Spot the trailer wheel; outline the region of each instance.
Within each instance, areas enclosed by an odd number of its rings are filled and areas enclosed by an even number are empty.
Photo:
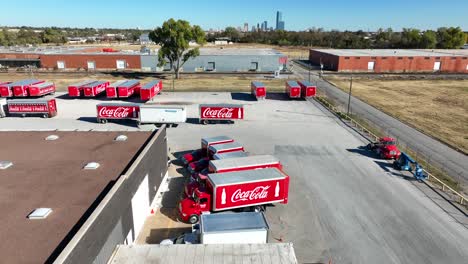
[[[205,120],[207,119],[203,120],[202,119],[202,123],[205,125],[208,125],[209,124],[209,120]]]
[[[48,118],[50,116],[47,114],[43,114],[42,117],[44,118]]]
[[[196,215],[191,215],[189,219],[190,224],[195,224],[199,221],[199,217]]]
[[[105,124],[107,123],[107,119],[100,119],[100,123]]]
[[[261,205],[257,205],[259,206],[255,206],[254,209],[255,212],[262,212],[266,211],[266,207]]]
[[[24,117],[22,118],[26,117],[26,114],[21,114],[21,117]]]

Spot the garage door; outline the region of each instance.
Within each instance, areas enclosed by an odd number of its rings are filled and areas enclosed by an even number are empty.
[[[126,68],[126,64],[125,60],[118,60],[117,59],[116,64],[117,69],[124,69]]]
[[[137,237],[140,231],[144,224],[145,220],[149,213],[149,209],[150,205],[149,196],[148,175],[146,175],[144,179],[140,185],[137,191],[131,200],[134,232],[133,241]],[[129,245],[129,242],[134,242],[132,241],[128,241]]]
[[[87,64],[87,68],[90,70],[94,70],[96,66],[95,67],[95,62],[93,61],[88,61]]]
[[[373,71],[375,66],[375,62],[373,61],[369,62],[368,63],[368,69],[369,71]]]
[[[434,62],[434,71],[439,71],[441,67],[441,62]]]
[[[57,68],[60,69],[65,69],[65,62],[63,61],[57,61]]]

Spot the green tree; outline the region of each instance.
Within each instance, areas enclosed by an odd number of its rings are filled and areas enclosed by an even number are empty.
[[[177,79],[179,79],[180,70],[187,60],[199,56],[200,53],[198,48],[189,49],[189,42],[194,41],[199,44],[205,44],[205,33],[198,25],[191,26],[189,22],[182,20],[169,19],[169,20],[163,23],[162,27],[157,28],[149,34],[150,39],[161,47],[158,52],[158,66],[164,66],[168,61],[174,71]]]
[[[466,42],[466,38],[465,34],[460,27],[449,27],[451,28],[442,27],[437,30],[437,46],[438,48],[447,49],[457,49],[464,45]]]
[[[238,30],[233,27],[226,27],[226,28],[223,34],[226,37],[230,38],[230,40],[234,42],[238,42],[240,39],[240,34]]]
[[[419,48],[428,49],[432,49],[436,48],[437,42],[437,36],[436,32],[431,30],[428,30],[424,32],[421,37]]]
[[[41,38],[43,43],[49,43],[62,44],[66,42],[67,40],[66,36],[63,33],[63,32],[55,28],[46,28],[40,35]]]
[[[401,47],[406,48],[418,48],[421,42],[422,37],[419,29],[407,28],[403,28],[403,30],[401,40]]]

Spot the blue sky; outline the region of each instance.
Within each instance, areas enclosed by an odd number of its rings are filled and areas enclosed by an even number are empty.
[[[430,0],[394,0],[390,1],[368,0],[336,0],[321,1],[311,0],[233,0],[227,1],[217,0],[198,0],[194,1],[184,0],[135,0],[131,1],[101,0],[80,0],[62,1],[42,0],[36,1],[32,0],[10,1],[0,0],[1,11],[0,20],[0,26],[60,26],[83,27],[141,28],[148,29],[161,25],[163,21],[171,17],[188,20],[193,24],[198,24],[205,29],[214,28],[223,28],[227,26],[242,26],[244,22],[249,22],[249,29],[254,24],[267,20],[269,26],[274,26],[276,10],[282,11],[287,30],[301,30],[313,27],[322,27],[326,29],[355,30],[375,30],[381,27],[385,28],[390,27],[398,30],[404,27],[412,27],[424,29],[433,29],[443,26],[459,26],[468,31],[468,0],[448,0],[444,1]]]

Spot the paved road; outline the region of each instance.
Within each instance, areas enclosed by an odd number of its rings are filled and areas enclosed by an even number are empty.
[[[232,100],[230,94],[222,93],[215,95],[208,93],[179,93],[163,95],[158,100],[172,102],[194,102],[188,106],[188,117],[197,117],[197,103],[204,102],[246,103],[246,120],[230,125],[203,125],[188,123],[168,130],[168,145],[176,154],[199,147],[201,136],[229,135],[242,144],[250,154],[273,154],[280,159],[291,178],[289,203],[285,205],[280,204],[267,210],[266,214],[270,228],[270,242],[293,242],[299,263],[327,263],[330,258],[337,263],[464,263],[468,257],[468,229],[457,222],[418,188],[422,183],[412,181],[413,177],[408,177],[393,171],[386,162],[370,157],[368,153],[357,148],[364,143],[362,139],[314,101],[290,101],[280,97],[258,102],[254,101]],[[250,95],[235,97],[249,99]]]
[[[405,124],[373,107],[352,96],[351,104],[352,112],[368,120],[379,127],[390,135],[395,137],[401,142],[420,153],[429,158],[431,162],[440,168],[442,168],[450,175],[456,179],[460,179],[464,186],[468,186],[468,157],[461,153],[434,139]],[[344,106],[348,104],[348,94],[344,92],[332,85],[320,79],[315,74],[311,74],[311,81],[318,84],[319,88],[323,90],[330,98]],[[295,70],[296,74],[301,75],[304,79],[308,79],[308,71],[295,63]]]

